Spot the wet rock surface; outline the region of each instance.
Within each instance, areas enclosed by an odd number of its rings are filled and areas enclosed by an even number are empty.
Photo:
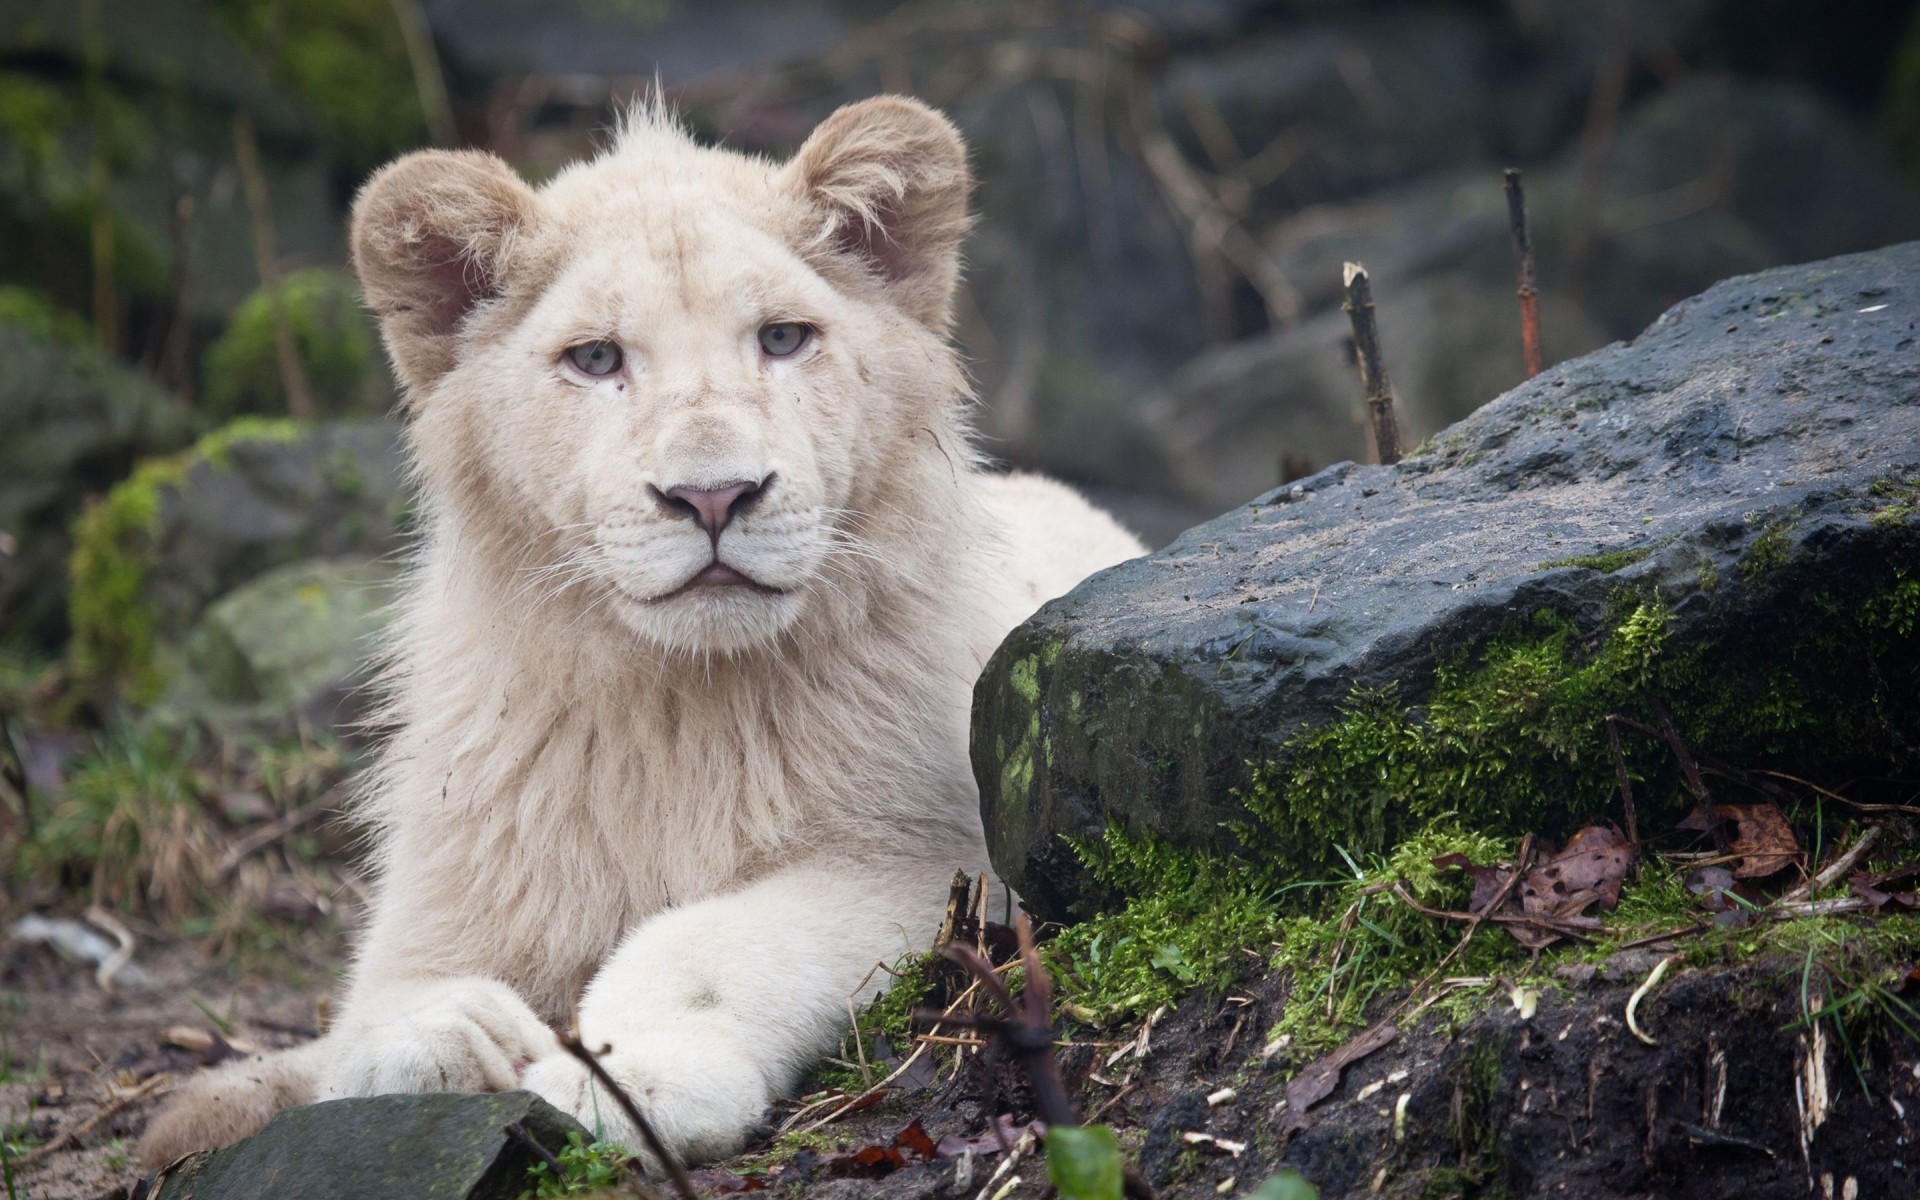
[[[1096,836],[1109,826],[1233,853],[1254,764],[1283,757],[1289,739],[1339,720],[1357,692],[1389,690],[1417,707],[1436,677],[1537,611],[1560,614],[1597,638],[1626,595],[1662,606],[1669,648],[1709,651],[1732,669],[1759,663],[1824,618],[1806,602],[1817,594],[1839,610],[1920,571],[1920,521],[1909,496],[1920,458],[1920,243],[1730,280],[1673,308],[1637,339],[1561,365],[1488,405],[1392,468],[1339,464],[1191,530],[1163,551],[1100,574],[1017,629],[995,655],[975,691],[974,758],[994,863],[1044,913],[1058,916],[1093,900],[1062,835]],[[1901,710],[1872,770],[1884,776],[1915,766],[1914,713]],[[1817,708],[1822,689],[1857,689],[1873,681],[1843,665],[1853,646],[1830,654],[1836,677],[1798,680]],[[1843,767],[1853,748],[1813,738],[1800,765]],[[1377,812],[1376,844],[1391,844],[1399,813]],[[1568,809],[1602,810],[1605,794],[1567,798]],[[1780,750],[1772,735],[1717,751]],[[1497,829],[1512,823],[1504,812],[1467,813]]]
[[[148,1200],[257,1200],[268,1195],[280,1200],[514,1200],[529,1188],[527,1169],[537,1161],[534,1151],[505,1130],[515,1123],[551,1154],[565,1147],[567,1134],[587,1132],[576,1122],[527,1091],[484,1095],[443,1094],[386,1096],[332,1101],[286,1110],[257,1135],[221,1150],[194,1155],[165,1169],[146,1185]]]

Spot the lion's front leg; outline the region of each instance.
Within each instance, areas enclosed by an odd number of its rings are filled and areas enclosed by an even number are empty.
[[[814,866],[790,869],[736,893],[662,914],[635,929],[590,984],[580,1008],[581,1037],[637,1102],[669,1148],[690,1161],[706,1161],[739,1151],[760,1124],[767,1106],[837,1044],[847,1027],[847,997],[877,961],[891,962],[909,949],[923,945],[938,926],[953,865],[847,863],[830,870]],[[599,1093],[582,1064],[564,1054],[534,1063],[522,1083],[611,1140],[639,1150],[640,1140],[611,1097]]]

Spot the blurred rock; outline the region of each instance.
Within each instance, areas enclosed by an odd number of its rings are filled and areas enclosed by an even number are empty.
[[[41,645],[58,644],[65,631],[65,564],[70,545],[68,523],[90,493],[97,494],[123,475],[137,456],[178,446],[187,436],[186,411],[177,399],[131,369],[99,353],[90,344],[60,335],[50,320],[41,332],[0,320],[0,470],[0,625],[10,637]]]
[[[1154,463],[1139,478],[1218,511],[1334,462],[1368,459],[1372,453],[1347,314],[1335,309],[1279,333],[1206,351],[1136,410],[1138,457]],[[1518,304],[1511,286],[1486,283],[1461,273],[1429,276],[1375,295],[1383,349],[1397,396],[1407,449],[1524,380]],[[1590,351],[1606,341],[1598,325],[1567,298],[1549,292],[1541,297],[1547,354],[1555,361]]]
[[[1229,40],[1210,53],[1192,52],[1173,65],[1160,92],[1169,125],[1186,124],[1181,115],[1197,104],[1211,110],[1201,123],[1217,120],[1240,158],[1258,160],[1263,153],[1281,153],[1275,176],[1259,189],[1264,205],[1288,208],[1347,197],[1424,173],[1488,159],[1494,151],[1489,132],[1498,128],[1495,59],[1496,24],[1461,9],[1408,6],[1379,11],[1357,10],[1271,31],[1257,38]],[[1194,162],[1206,162],[1213,151],[1194,136],[1187,149]]]
[[[1625,116],[1611,153],[1589,264],[1584,304],[1611,337],[1630,337],[1672,303],[1721,279],[1786,260],[1828,257],[1920,236],[1920,191],[1894,169],[1884,151],[1841,111],[1799,86],[1701,79],[1649,97]],[[1511,285],[1514,270],[1501,174],[1491,163],[1483,169],[1442,174],[1342,205],[1311,207],[1275,223],[1266,238],[1283,269],[1314,307],[1338,304],[1343,261],[1364,261],[1382,302],[1407,282],[1433,273],[1463,271],[1489,284]],[[1542,287],[1565,290],[1574,282],[1567,251],[1579,162],[1576,150],[1526,174],[1527,197]]]
[[[535,1151],[505,1130],[514,1124],[551,1156],[566,1148],[569,1134],[591,1140],[583,1126],[527,1091],[480,1095],[435,1093],[335,1100],[284,1110],[257,1134],[223,1149],[195,1154],[164,1170],[147,1184],[157,1200],[178,1196],[209,1200],[342,1200],[516,1200],[531,1189],[527,1170],[538,1161]]]
[[[212,602],[274,567],[309,559],[348,556],[379,558],[397,549],[411,506],[400,463],[396,426],[384,420],[312,426],[254,418],[239,421],[172,458],[149,461],[86,513],[76,527],[71,606],[75,664],[84,674],[113,683],[136,702],[150,702],[178,672],[187,635]]]
[[[154,718],[169,724],[202,724],[230,737],[313,733],[350,737],[368,716],[371,698],[366,691],[372,658],[395,596],[396,565],[357,557],[307,561],[267,571],[211,604],[185,641],[183,671],[152,710]]]
[[[1684,742],[1743,767],[1788,763],[1807,778],[1905,779],[1920,765],[1920,583],[1920,241],[1888,249],[1729,280],[1674,308],[1636,339],[1554,367],[1439,435],[1431,448],[1390,468],[1338,464],[1190,531],[1164,550],[1098,574],[1015,630],[993,656],[974,693],[973,753],[990,849],[1001,875],[1050,919],[1099,901],[1066,841],[1114,830],[1261,860],[1291,879],[1339,868],[1335,845],[1356,856],[1379,851],[1446,813],[1484,832],[1562,837],[1593,814],[1621,812],[1602,722],[1608,713],[1671,714]],[[1641,831],[1666,827],[1687,803],[1672,754],[1635,742]]]

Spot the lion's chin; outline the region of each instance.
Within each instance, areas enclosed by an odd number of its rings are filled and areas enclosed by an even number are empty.
[[[735,656],[776,646],[800,616],[804,603],[798,593],[742,584],[691,586],[664,598],[641,601],[622,594],[614,608],[622,624],[670,658],[703,659],[714,655]]]

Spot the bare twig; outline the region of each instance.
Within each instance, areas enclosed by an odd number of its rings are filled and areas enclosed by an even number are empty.
[[[84,105],[88,148],[88,193],[93,320],[96,346],[110,354],[116,351],[119,334],[119,308],[116,284],[116,248],[115,227],[108,192],[111,164],[107,138],[106,46],[102,0],[86,0],[81,6]]]
[[[681,1200],[699,1200],[683,1165],[664,1143],[626,1089],[615,1080],[600,1061],[598,1055],[583,1044],[575,1030],[561,1032],[559,1039],[563,1049],[583,1063],[598,1082],[605,1087],[641,1135],[648,1148],[665,1172]]]
[[[246,859],[276,843],[298,829],[331,811],[340,800],[337,786],[310,802],[235,841],[222,858],[215,871],[215,882],[224,884]]]
[[[250,116],[241,110],[232,119],[235,158],[250,217],[257,271],[264,291],[270,299],[274,323],[276,354],[289,414],[297,419],[310,419],[316,411],[286,309],[286,299],[282,291],[270,195],[259,152],[257,135]]]
[[[1344,265],[1343,280],[1347,298],[1344,306],[1349,315],[1367,402],[1369,424],[1378,460],[1382,465],[1398,462],[1402,454],[1400,433],[1394,398],[1381,350],[1377,322],[1368,273],[1362,264],[1349,262]]]
[[[1896,804],[1879,804],[1856,801],[1840,793],[1827,789],[1796,776],[1773,770],[1756,770],[1754,774],[1782,780],[1803,786],[1826,798],[1845,804],[1859,811],[1872,813],[1893,812],[1920,816],[1920,806]]]
[[[1530,869],[1534,850],[1534,835],[1530,832],[1524,836],[1512,871],[1488,904],[1476,912],[1470,913],[1466,928],[1458,942],[1447,954],[1410,992],[1406,1000],[1402,1002],[1402,1011],[1416,1000],[1464,950],[1482,923],[1494,914],[1504,905]]]
[[[1579,145],[1578,164],[1566,235],[1566,289],[1576,296],[1584,296],[1594,243],[1601,221],[1610,154],[1627,93],[1633,57],[1631,19],[1622,0],[1609,0],[1606,6],[1611,32],[1608,50],[1598,64]]]
[[[439,56],[435,47],[427,18],[419,0],[390,0],[391,8],[400,27],[421,108],[434,144],[444,147],[456,145],[458,138]]]
[[[565,1178],[565,1168],[544,1146],[527,1131],[521,1122],[515,1121],[502,1126],[504,1133],[527,1149],[546,1165],[553,1173],[557,1180]]]
[[[1780,896],[1778,903],[1787,904],[1807,900],[1817,891],[1830,887],[1849,872],[1860,859],[1877,841],[1882,831],[1882,826],[1874,825],[1866,828],[1850,847],[1810,880],[1803,882]]]
[[[1616,724],[1619,718],[1610,714],[1604,720],[1609,742],[1609,747],[1622,800],[1628,840],[1634,847],[1639,845],[1636,812],[1631,782],[1623,754]]]
[[[77,1142],[112,1117],[136,1101],[163,1093],[170,1084],[171,1076],[164,1072],[151,1077],[137,1086],[112,1096],[87,1120],[16,1159],[17,1166],[24,1168],[33,1166],[69,1145]]]
[[[1505,191],[1516,258],[1516,292],[1520,303],[1523,352],[1528,380],[1537,376],[1543,368],[1534,254],[1531,240],[1521,170],[1508,167],[1504,172]]]
[[[946,956],[970,972],[986,993],[996,1000],[1008,1017],[974,1015],[946,1017],[944,1023],[975,1030],[1004,1045],[1022,1066],[1033,1085],[1036,1111],[1049,1126],[1079,1124],[1052,1052],[1056,1034],[1051,1021],[1051,978],[1039,958],[1028,919],[1022,913],[1015,922],[1026,979],[1020,997],[1014,997],[986,958],[964,945],[949,945]]]
[[[893,1072],[852,1098],[835,1097],[804,1107],[788,1117],[778,1131],[783,1134],[789,1131],[808,1113],[833,1104],[839,1104],[832,1112],[800,1130],[801,1133],[811,1132],[833,1122],[843,1115],[860,1107],[885,1089],[896,1079],[902,1076],[927,1050],[927,1043],[921,1042]],[[971,985],[943,1012],[933,1018],[936,1022],[945,1020],[978,990],[977,982]],[[930,1032],[937,1032],[941,1025],[935,1023]]]

